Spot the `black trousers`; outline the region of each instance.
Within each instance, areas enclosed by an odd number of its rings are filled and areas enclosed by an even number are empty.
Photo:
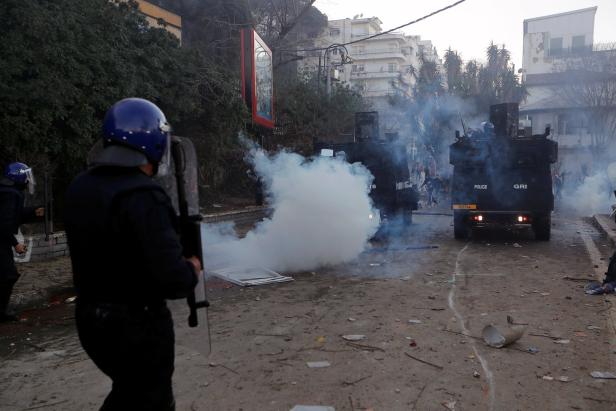
[[[5,315],[14,286],[19,276],[15,266],[12,249],[11,245],[6,245],[0,244],[0,316]]]
[[[170,312],[164,303],[155,307],[135,307],[113,304],[90,304],[78,300],[76,308],[76,320],[79,337],[84,349],[100,370],[112,379],[112,389],[102,405],[101,410],[144,410],[175,410],[175,405],[172,388],[172,376],[174,369],[174,337],[173,324]]]

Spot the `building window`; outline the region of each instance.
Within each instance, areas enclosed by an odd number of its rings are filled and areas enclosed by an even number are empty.
[[[559,38],[554,38],[550,39],[550,46],[549,55],[552,56],[559,56],[563,54],[563,38],[561,37],[557,37]]]
[[[353,73],[364,72],[365,68],[363,64],[359,64],[357,65],[352,65],[352,71]]]
[[[572,38],[572,42],[571,46],[572,52],[580,52],[584,51],[585,47],[585,36],[583,35],[579,35],[577,36],[573,36]]]
[[[564,113],[558,114],[557,118],[558,122],[557,128],[557,135],[582,135],[587,133],[587,126],[588,126],[586,117],[582,114],[573,112],[574,113]]]
[[[336,28],[330,28],[329,34],[331,37],[335,37],[340,35],[340,29]]]
[[[360,55],[365,53],[365,47],[363,46],[356,46],[358,47],[354,47],[353,50],[354,54],[358,54]]]
[[[392,73],[397,71],[397,64],[395,63],[389,63],[388,66],[388,72]]]

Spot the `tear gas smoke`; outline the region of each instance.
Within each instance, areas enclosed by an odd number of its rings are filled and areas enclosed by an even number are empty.
[[[601,213],[611,213],[610,206],[614,201],[613,195],[616,188],[616,163],[612,163],[602,171],[583,179],[580,184],[565,193],[563,197],[563,204],[568,208],[572,209],[577,213],[581,215],[588,216]]]
[[[331,158],[317,157],[309,159],[290,152],[281,152],[271,156],[254,147],[247,158],[262,180],[273,214],[261,222],[243,238],[238,238],[229,224],[210,226],[205,241],[207,255],[204,256],[210,268],[233,265],[269,268],[273,270],[293,272],[346,262],[354,259],[365,249],[368,239],[374,235],[379,225],[379,220],[368,194],[373,177],[363,165],[348,163]]]

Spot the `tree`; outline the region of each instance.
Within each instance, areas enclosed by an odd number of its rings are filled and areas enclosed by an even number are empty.
[[[477,74],[478,92],[475,99],[478,111],[486,113],[490,105],[508,102],[521,102],[526,98],[527,94],[525,87],[520,82],[519,76],[515,72],[514,66],[510,63],[510,52],[506,49],[504,45],[499,49],[492,41],[486,50],[487,64],[484,66],[480,66]]]
[[[0,104],[3,108],[0,117],[3,157],[4,162],[18,159],[45,168],[57,167],[56,176],[66,183],[83,165],[88,151],[99,134],[102,118],[106,110],[113,102],[128,96],[140,96],[154,101],[166,112],[172,124],[177,124],[197,112],[198,56],[187,50],[180,49],[177,39],[163,29],[149,29],[144,19],[136,12],[134,3],[115,3],[104,0],[85,0],[78,2],[67,0],[5,0],[0,5],[0,12],[4,23],[0,28],[0,54]]]
[[[404,113],[407,128],[420,144],[424,151],[441,167],[446,161],[446,149],[454,132],[455,124],[459,124],[460,116],[483,117],[487,119],[490,105],[507,102],[520,102],[526,97],[526,92],[510,61],[510,52],[503,46],[499,47],[492,42],[486,50],[487,63],[483,65],[474,60],[464,63],[458,53],[450,48],[446,52],[444,58],[444,73],[441,72],[436,62],[420,54],[420,67],[414,70],[415,83],[412,98],[397,96],[389,100],[395,109]],[[447,79],[447,89],[443,86],[443,73]]]
[[[279,86],[279,98],[276,110],[282,132],[277,141],[287,147],[307,154],[311,154],[313,140],[317,138],[322,141],[336,141],[341,135],[352,133],[354,122],[354,113],[367,110],[366,102],[358,92],[345,85],[335,84],[332,90],[330,97],[319,91],[318,80],[313,73],[304,73],[301,77],[293,79],[289,78]]]
[[[562,99],[576,114],[585,117],[585,123],[592,140],[592,148],[597,155],[603,155],[613,148],[616,141],[616,48],[612,45],[604,45],[597,50],[564,60],[557,73],[561,76],[562,84],[555,91],[555,97]]]
[[[463,63],[461,58],[459,54],[455,51],[450,48],[445,52],[444,59],[444,67],[446,72],[447,80],[448,91],[453,94],[461,91],[463,85],[462,68]]]

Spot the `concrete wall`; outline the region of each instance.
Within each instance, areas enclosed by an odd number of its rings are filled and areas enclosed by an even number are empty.
[[[31,253],[30,261],[42,261],[54,258],[68,256],[69,252],[66,236],[64,232],[59,232],[50,235],[47,240],[44,235],[36,235],[32,236]],[[26,241],[28,240],[29,236],[26,236]],[[15,262],[20,263],[19,259]]]

